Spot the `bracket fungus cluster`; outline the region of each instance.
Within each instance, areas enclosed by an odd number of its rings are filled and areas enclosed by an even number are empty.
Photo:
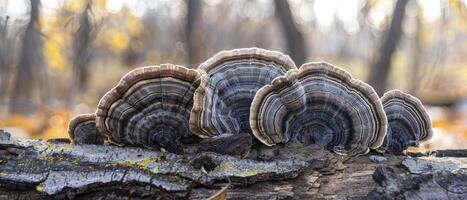
[[[192,97],[195,90],[201,81],[201,76],[198,71],[175,65],[165,64],[167,65],[145,67],[136,69],[125,75],[120,81],[117,86],[105,94],[99,102],[96,114],[96,125],[98,130],[102,134],[112,143],[119,145],[132,145],[141,146],[149,148],[163,148],[175,152],[179,150],[179,146],[180,140],[184,137],[189,137],[191,134],[188,124],[192,105]]]
[[[249,122],[250,108],[251,104],[256,93],[261,87],[269,83],[275,78],[284,74],[291,69],[296,69],[294,62],[287,56],[278,52],[270,51],[253,48],[228,51],[223,51],[217,54],[200,65],[199,69],[208,76],[207,81],[202,83],[194,95],[194,106],[191,113],[190,125],[195,134],[201,137],[210,137],[225,134],[252,133]]]
[[[326,63],[306,63],[297,70],[289,70],[285,76],[274,79],[272,83],[260,89],[257,94],[251,108],[251,117],[250,122],[255,136],[266,145],[272,145],[292,141],[304,144],[315,142],[321,146],[340,154],[355,155],[367,153],[370,148],[374,149],[382,144],[386,131],[387,120],[380,101],[375,91],[368,85],[356,79],[352,78],[350,74],[343,70]]]
[[[388,119],[388,129],[386,138],[381,148],[382,150],[397,154],[401,153],[410,146],[418,147],[420,142],[423,141],[429,140],[432,136],[431,122],[426,110],[418,98],[398,90],[392,90],[385,93],[381,99],[384,109]]]
[[[78,116],[70,122],[69,135],[75,144],[100,144],[104,139],[107,143],[125,146],[139,146],[150,148],[164,149],[175,153],[184,152],[184,138],[198,138],[190,141],[202,146],[204,150],[223,149],[219,153],[245,155],[252,146],[252,136],[266,145],[254,145],[258,148],[291,142],[303,144],[316,143],[325,148],[339,154],[353,156],[367,153],[371,149],[381,148],[388,129],[391,137],[386,139],[386,149],[392,152],[428,138],[431,134],[429,119],[419,101],[414,102],[412,97],[396,98],[397,94],[383,96],[384,107],[374,90],[368,84],[353,78],[344,70],[326,63],[306,63],[298,69],[290,58],[282,53],[255,48],[247,48],[220,52],[200,65],[197,69],[188,69],[184,67],[169,64],[138,68],[125,75],[118,84],[103,96],[99,103],[95,114],[83,115]],[[234,148],[219,148],[219,145],[229,145]],[[242,145],[237,143],[245,143],[244,148],[236,148]],[[212,148],[204,146],[210,144],[216,145]],[[241,152],[230,152],[236,149],[241,149]]]

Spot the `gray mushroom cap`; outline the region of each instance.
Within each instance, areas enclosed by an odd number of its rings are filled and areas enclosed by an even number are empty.
[[[98,105],[96,123],[98,130],[112,143],[119,145],[126,145],[143,146],[149,148],[163,148],[169,151],[175,152],[179,152],[180,139],[191,135],[189,124],[190,112],[192,107],[193,93],[200,83],[202,78],[198,71],[180,66],[168,64],[158,66],[153,66],[138,68],[126,74],[115,87],[103,96]]]
[[[200,65],[199,68],[209,79],[201,83],[200,87],[196,90],[194,97],[194,105],[191,114],[190,123],[191,131],[201,137],[211,137],[224,134],[252,133],[249,122],[250,108],[251,103],[258,89],[269,83],[275,78],[284,74],[291,69],[296,69],[294,62],[287,56],[278,52],[255,48],[246,48],[220,52]]]
[[[96,125],[95,120],[96,116],[93,112],[89,114],[81,114],[76,116],[71,120],[70,120],[68,128],[68,133],[70,138],[74,144],[95,144],[99,145],[104,143],[104,139],[98,131],[96,127]]]
[[[381,150],[393,153],[401,153],[410,146],[418,147],[420,142],[428,140],[432,137],[431,121],[427,112],[420,100],[413,96],[405,93],[399,90],[392,90],[385,93],[381,99],[388,121],[388,131]]]
[[[380,100],[374,90],[367,84],[351,77],[349,73],[344,70],[323,62],[318,63],[306,63],[297,70],[289,70],[286,75],[274,79],[272,83],[261,88],[257,93],[251,107],[250,121],[253,132],[257,139],[269,146],[281,143],[294,142],[305,144],[315,142],[328,149],[340,154],[352,156],[367,153],[370,148],[374,149],[381,145],[386,133],[387,120]]]

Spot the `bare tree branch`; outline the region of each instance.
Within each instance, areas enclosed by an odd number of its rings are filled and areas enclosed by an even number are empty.
[[[389,72],[391,65],[391,60],[401,36],[402,32],[402,23],[405,13],[405,8],[407,4],[408,0],[398,0],[394,10],[392,19],[391,24],[384,38],[384,41],[374,62],[371,66],[369,80],[370,85],[372,85],[377,93],[381,95],[386,89]]]

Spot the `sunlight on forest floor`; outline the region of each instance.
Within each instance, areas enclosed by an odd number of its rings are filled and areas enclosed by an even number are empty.
[[[9,118],[0,118],[0,127],[11,133],[14,138],[26,139],[31,138],[35,139],[66,138],[68,137],[67,130],[68,122],[75,114],[63,108],[62,109],[46,110],[46,109],[39,111],[34,114],[27,117],[18,115],[7,117]],[[433,124],[432,123],[434,135],[432,139],[421,144],[420,148],[411,148],[410,151],[420,151],[444,149],[463,149],[467,148],[467,100],[465,103],[455,109],[442,107],[428,107],[427,109]]]
[[[467,102],[465,102],[462,109],[462,107],[455,110],[451,108],[437,107],[428,107],[428,112],[432,121],[433,132],[434,134],[432,138],[428,141],[421,144],[421,147],[417,150],[424,150],[447,149],[463,149],[467,148]]]

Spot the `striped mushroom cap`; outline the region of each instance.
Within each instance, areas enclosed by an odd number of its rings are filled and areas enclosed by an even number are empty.
[[[351,77],[349,73],[344,70],[323,62],[318,63],[306,63],[297,70],[290,70],[286,75],[274,79],[272,83],[261,88],[257,93],[251,107],[250,123],[254,134],[260,141],[269,146],[280,143],[295,142],[306,144],[314,142],[325,148],[340,154],[354,156],[367,153],[370,148],[374,149],[381,145],[385,136],[387,127],[387,120],[380,101],[376,93],[369,85]]]
[[[192,99],[194,91],[199,85],[202,78],[198,71],[179,66],[169,64],[165,64],[160,66],[153,66],[138,68],[126,74],[120,81],[117,86],[112,89],[103,96],[98,105],[96,123],[98,130],[108,138],[109,142],[119,145],[126,145],[143,146],[149,148],[163,148],[169,151],[175,152],[179,152],[180,139],[191,135],[189,124],[190,111],[192,107]]]
[[[401,153],[410,146],[419,147],[419,142],[429,140],[432,136],[431,122],[426,110],[418,98],[415,97],[398,90],[392,90],[385,93],[381,99],[388,121],[388,131],[385,140],[381,149],[394,153]]]
[[[252,133],[249,122],[250,106],[257,90],[263,86],[270,83],[273,79],[284,74],[291,69],[296,69],[294,62],[287,56],[278,52],[255,48],[246,48],[220,52],[200,65],[199,69],[203,71],[209,78],[206,82],[201,83],[194,96],[194,105],[191,114],[190,125],[192,132],[203,138],[225,134]]]
[[[104,143],[104,140],[97,130],[95,121],[96,115],[93,113],[89,114],[83,114],[75,116],[69,123],[68,129],[68,133],[70,138],[74,144],[99,144],[99,145]]]

